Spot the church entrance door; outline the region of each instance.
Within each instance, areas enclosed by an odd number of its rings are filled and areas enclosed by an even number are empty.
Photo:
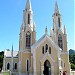
[[[51,65],[49,61],[47,59],[44,64],[44,75],[51,75]]]

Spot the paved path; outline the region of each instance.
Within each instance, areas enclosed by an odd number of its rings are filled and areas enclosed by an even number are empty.
[[[2,75],[1,72],[0,75]]]

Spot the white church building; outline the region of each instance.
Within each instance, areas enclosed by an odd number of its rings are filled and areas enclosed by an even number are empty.
[[[50,30],[49,29],[50,33],[50,36],[48,33],[47,27],[45,28],[45,32],[44,32],[42,37],[40,37],[40,39],[36,41],[36,35],[35,24],[33,18],[33,14],[34,16],[30,0],[27,0],[26,7],[23,12],[23,21],[20,29],[19,44],[19,51],[14,51],[13,48],[13,45],[12,48],[11,52],[10,50],[5,50],[4,54],[3,67],[3,71],[7,71],[9,70],[14,75],[70,75],[70,71],[69,56],[67,48],[67,35],[65,25],[63,29],[62,27],[62,17],[59,11],[57,2],[56,2],[54,11],[52,16],[53,22],[53,24]]]

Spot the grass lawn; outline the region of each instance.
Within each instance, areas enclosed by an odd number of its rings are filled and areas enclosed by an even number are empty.
[[[10,75],[7,73],[3,73],[3,75]]]

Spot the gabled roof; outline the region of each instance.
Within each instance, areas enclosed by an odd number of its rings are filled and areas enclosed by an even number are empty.
[[[33,44],[31,48],[34,49],[38,47],[46,40],[49,40],[47,41],[53,45],[51,46],[54,46],[58,51],[58,49],[61,50],[61,48],[59,48],[59,46],[55,44],[55,43],[50,37],[48,34],[44,34],[34,45]]]
[[[11,51],[9,50],[5,50],[4,55],[4,56],[9,57],[11,57]],[[13,51],[13,57],[18,57],[18,51]]]

